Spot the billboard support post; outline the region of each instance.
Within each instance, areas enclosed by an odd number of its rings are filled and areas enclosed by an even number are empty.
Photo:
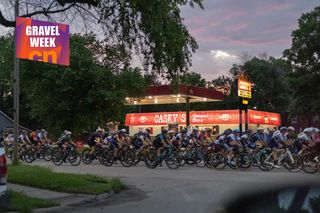
[[[18,162],[18,146],[19,128],[19,100],[20,86],[19,77],[19,60],[16,56],[16,51],[17,47],[15,42],[14,55],[14,126],[14,138],[13,157],[13,164],[17,164]],[[15,0],[15,20],[19,15],[19,0]],[[15,35],[16,37],[16,32]]]

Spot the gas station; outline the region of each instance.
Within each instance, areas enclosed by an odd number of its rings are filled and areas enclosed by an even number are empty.
[[[232,129],[239,128],[239,124],[246,123],[246,129],[256,130],[258,126],[265,128],[273,129],[273,128],[281,125],[281,120],[280,115],[281,114],[254,110],[244,110],[245,116],[242,116],[243,108],[231,110],[220,110],[194,111],[190,110],[190,103],[224,101],[224,93],[209,88],[205,88],[183,85],[179,85],[177,89],[174,91],[170,85],[158,85],[149,87],[146,89],[144,97],[139,99],[133,98],[126,98],[126,105],[143,105],[166,104],[186,104],[185,111],[175,112],[136,113],[126,114],[125,125],[129,127],[129,135],[131,136],[143,129],[148,128],[151,130],[151,135],[154,136],[160,133],[163,128],[176,128],[180,129],[188,126],[200,128],[212,129],[214,134],[218,134],[228,128]]]

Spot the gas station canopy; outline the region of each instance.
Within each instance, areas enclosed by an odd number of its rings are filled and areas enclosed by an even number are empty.
[[[144,105],[163,104],[167,104],[186,103],[188,100],[190,103],[197,102],[206,102],[223,101],[224,97],[223,93],[209,88],[204,88],[180,84],[175,92],[170,85],[162,85],[152,86],[148,87],[145,91],[145,97],[140,99],[134,98],[126,98],[126,105]]]

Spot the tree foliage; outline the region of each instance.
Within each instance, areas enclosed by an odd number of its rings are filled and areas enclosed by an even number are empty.
[[[71,36],[70,51],[70,58],[71,62],[69,67],[31,61],[21,61],[21,102],[24,103],[22,111],[27,121],[31,118],[38,121],[52,133],[57,134],[65,129],[69,129],[76,133],[91,129],[99,125],[104,125],[108,121],[120,119],[124,101],[126,96],[130,95],[135,96],[143,95],[146,83],[140,70],[131,68],[124,68],[120,70],[106,64],[100,60],[103,56],[99,56],[95,50],[98,47],[102,49],[106,48],[105,44],[98,41],[93,34],[85,35],[76,34]],[[12,50],[12,37],[1,37],[0,41],[5,40]],[[8,66],[8,70],[1,68],[0,75],[7,73],[9,79],[8,72],[13,67]],[[6,57],[4,52],[1,52],[0,58]],[[11,63],[9,57],[4,63]]]
[[[292,71],[289,76],[289,81],[292,97],[293,98],[291,111],[294,112],[304,114],[311,116],[319,114],[320,108],[320,32],[320,7],[316,7],[313,11],[303,14],[299,20],[299,27],[292,32],[292,43],[291,48],[284,51],[284,57],[292,67]]]
[[[105,41],[118,47],[116,50],[130,57],[134,54],[140,54],[144,60],[144,66],[146,70],[150,69],[159,74],[164,74],[169,77],[173,76],[177,71],[181,72],[186,71],[191,64],[191,55],[198,47],[196,41],[189,33],[180,14],[180,7],[188,4],[193,7],[197,5],[203,8],[202,4],[202,0],[170,0],[166,1],[150,0],[123,0],[119,1],[109,0],[50,0],[42,1],[26,0],[21,3],[21,16],[52,20],[67,23],[71,23],[81,30],[88,33],[92,31],[105,34]],[[0,24],[4,26],[11,27],[15,27],[15,21],[7,17],[13,17],[14,9],[13,4],[11,0],[3,0],[0,5],[7,10],[0,11]]]
[[[194,72],[187,72],[189,73],[185,73],[181,76],[180,77],[180,83],[183,84],[189,85],[191,86],[206,87],[207,82],[206,81],[204,78],[202,78],[201,74]]]

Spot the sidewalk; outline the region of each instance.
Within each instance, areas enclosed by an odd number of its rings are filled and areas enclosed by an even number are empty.
[[[63,212],[67,210],[72,210],[75,205],[77,204],[91,202],[102,199],[105,199],[109,197],[114,193],[110,193],[98,195],[77,194],[73,194],[51,191],[49,190],[36,188],[27,186],[9,183],[8,184],[8,188],[14,191],[21,192],[28,196],[38,198],[45,199],[53,201],[55,201],[60,204],[60,206],[52,207],[44,209],[38,209],[33,211],[38,213],[43,212]]]

